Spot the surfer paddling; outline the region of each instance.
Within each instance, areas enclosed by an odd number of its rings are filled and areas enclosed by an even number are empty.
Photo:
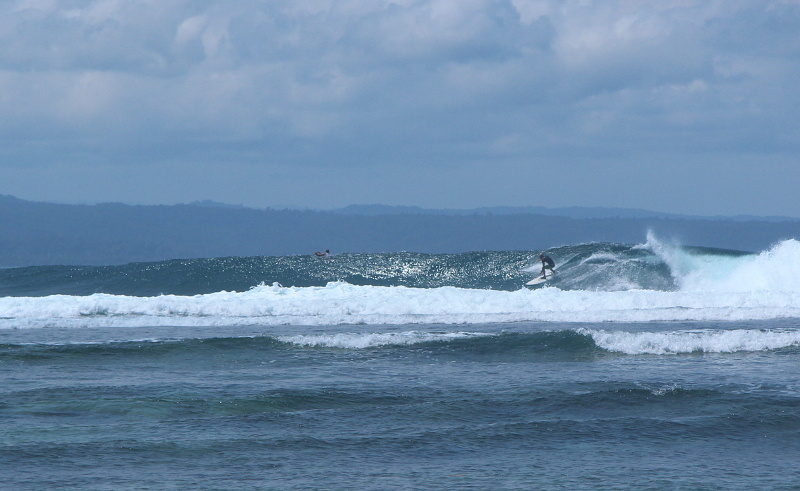
[[[330,255],[330,251],[328,250],[324,251],[326,252],[321,252],[317,251],[314,253],[316,257],[323,258],[329,257]]]
[[[542,278],[546,279],[547,275],[546,270],[550,270],[551,275],[554,274],[554,270],[555,264],[552,258],[543,253],[539,253],[539,257],[542,263],[542,267],[541,272]]]

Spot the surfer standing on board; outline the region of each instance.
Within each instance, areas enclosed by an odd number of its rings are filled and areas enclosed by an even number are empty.
[[[543,253],[539,253],[539,257],[542,263],[542,267],[541,272],[542,278],[547,278],[546,273],[547,268],[551,271],[551,275],[555,273],[553,270],[555,266],[553,259]]]

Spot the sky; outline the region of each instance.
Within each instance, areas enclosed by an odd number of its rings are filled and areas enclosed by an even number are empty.
[[[291,0],[7,0],[0,3],[0,193],[31,200],[70,203],[170,204],[209,200],[255,207],[328,209],[370,203],[445,208],[496,206],[607,206],[701,215],[800,215],[800,0],[594,0]]]

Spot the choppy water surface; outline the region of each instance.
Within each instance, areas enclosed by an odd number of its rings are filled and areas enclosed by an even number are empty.
[[[0,271],[0,418],[3,422],[0,470],[9,488],[38,489],[69,485],[90,488],[322,488],[326,489],[437,488],[791,488],[800,482],[800,243],[790,240],[753,254],[669,246],[652,239],[642,245],[589,244],[553,249],[559,278],[550,286],[530,291],[520,286],[535,274],[532,251],[448,255],[340,255],[323,261],[312,258],[237,258],[156,263],[103,268],[29,268]]]

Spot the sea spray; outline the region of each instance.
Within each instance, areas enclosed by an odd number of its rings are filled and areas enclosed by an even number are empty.
[[[669,267],[670,273],[681,291],[704,292],[776,292],[780,291],[795,292],[800,291],[800,241],[793,239],[778,242],[768,249],[757,254],[751,254],[734,251],[718,251],[711,253],[704,249],[682,247],[674,242],[662,242],[652,232],[648,232],[646,243],[638,247],[650,250]]]

